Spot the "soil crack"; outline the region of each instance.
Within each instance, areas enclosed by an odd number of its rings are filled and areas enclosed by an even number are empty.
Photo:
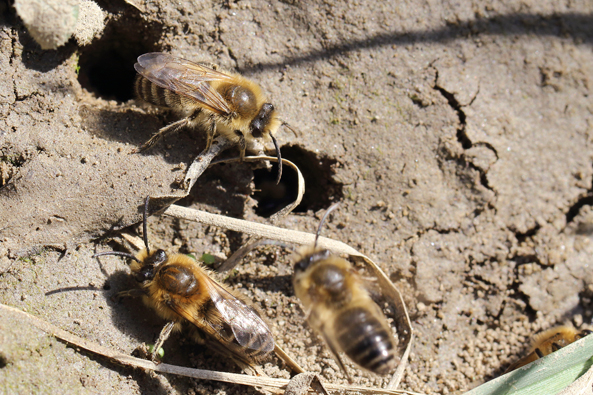
[[[439,77],[438,69],[435,68],[435,80],[433,88],[441,94],[447,101],[449,105],[456,113],[459,121],[459,126],[456,133],[457,139],[465,151],[475,146],[483,146],[493,151],[497,160],[498,160],[498,153],[491,144],[482,142],[474,144],[467,135],[466,126],[466,115],[463,109],[464,105],[461,105],[453,93],[449,92],[438,83]],[[469,167],[477,171],[480,175],[480,184],[490,191],[496,192],[489,184],[486,174],[486,171],[475,165],[472,161],[467,159],[465,155],[462,154],[458,159],[461,165]],[[478,91],[471,101],[468,105],[471,105],[477,97]]]
[[[11,39],[11,52],[9,61],[9,65],[10,65],[12,69],[12,73],[11,77],[13,77],[16,70],[15,64],[16,56],[17,58],[16,50],[18,39],[17,35],[13,32]],[[13,91],[15,100],[12,104],[14,104],[14,102],[18,101],[17,80],[16,78],[12,78]]]

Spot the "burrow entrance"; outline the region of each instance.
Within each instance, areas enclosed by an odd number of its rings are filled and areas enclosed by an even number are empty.
[[[110,22],[105,29],[102,37],[81,50],[79,58],[79,72],[78,79],[81,86],[103,99],[124,102],[133,98],[133,85],[136,74],[134,64],[139,55],[149,52],[161,51],[160,41],[163,30],[163,25],[156,23],[148,23],[137,14],[131,14]]]
[[[301,203],[293,212],[304,213],[310,210],[315,211],[328,208],[334,202],[340,200],[343,196],[343,184],[336,182],[333,177],[334,173],[334,166],[338,160],[324,156],[320,156],[297,145],[282,147],[282,156],[296,164],[301,171],[305,180],[305,193]],[[253,198],[259,203],[255,210],[256,214],[265,217],[270,216],[296,199],[298,180],[296,171],[286,166],[284,167],[281,182],[276,186],[277,167],[275,165],[272,171],[260,169],[254,171],[255,192]]]

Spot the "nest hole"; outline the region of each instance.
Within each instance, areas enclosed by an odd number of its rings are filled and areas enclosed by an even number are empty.
[[[305,192],[301,204],[295,208],[294,212],[305,213],[310,210],[315,211],[326,209],[334,202],[343,198],[343,184],[335,181],[333,177],[335,173],[334,168],[338,160],[326,156],[322,156],[298,146],[282,146],[282,157],[296,164],[301,171],[305,180]],[[276,186],[277,168],[275,164],[271,171],[264,169],[254,170],[254,177],[255,191],[253,198],[259,203],[255,210],[256,214],[265,217],[269,217],[296,199],[298,182],[297,172],[287,166],[283,167],[283,174],[280,183]]]
[[[163,30],[163,25],[156,23],[148,23],[139,16],[130,15],[111,22],[106,28],[102,37],[80,51],[78,66],[78,79],[81,86],[97,96],[106,100],[115,100],[119,102],[124,102],[133,98],[133,86],[136,74],[134,67],[137,57],[144,53],[158,51],[162,49],[159,43]]]

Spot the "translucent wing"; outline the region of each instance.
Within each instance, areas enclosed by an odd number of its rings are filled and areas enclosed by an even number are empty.
[[[272,335],[267,325],[256,312],[256,311],[230,293],[219,284],[207,277],[205,284],[208,288],[208,291],[215,306],[221,315],[222,319],[221,322],[203,317],[195,317],[180,305],[173,300],[167,301],[167,306],[188,321],[211,336],[217,339],[224,345],[229,339],[229,333],[224,329],[230,327],[235,338],[240,346],[251,349],[267,353],[271,352],[275,347]]]
[[[134,66],[135,70],[141,75],[160,87],[170,90],[178,94],[194,99],[213,112],[223,115],[230,114],[231,110],[225,100],[208,82],[213,81],[222,81],[233,82],[233,77],[229,75],[215,70],[202,64],[196,63],[164,53],[154,52],[139,56]]]
[[[243,347],[255,350],[260,350],[264,352],[271,352],[275,347],[272,335],[267,325],[254,309],[233,295],[219,284],[211,279],[208,283],[210,295],[216,307],[224,319],[231,327],[233,333],[238,343]]]

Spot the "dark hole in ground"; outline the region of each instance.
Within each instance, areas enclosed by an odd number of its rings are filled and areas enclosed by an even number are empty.
[[[593,196],[589,195],[586,196],[578,200],[568,211],[566,215],[566,222],[567,224],[571,223],[574,219],[579,213],[581,209],[585,206],[593,206]]]
[[[2,353],[0,353],[0,369],[1,369],[7,366],[8,361],[7,357]]]
[[[305,180],[305,192],[301,204],[293,211],[303,213],[311,210],[316,211],[327,208],[334,202],[343,198],[343,184],[336,182],[333,178],[334,171],[333,167],[338,161],[325,156],[320,157],[316,154],[297,145],[282,147],[282,156],[296,164],[301,171]],[[295,200],[297,193],[298,180],[296,171],[284,165],[282,179],[276,186],[277,167],[275,165],[272,170],[260,169],[254,171],[255,192],[253,198],[258,201],[258,205],[255,209],[256,214],[264,217],[268,217]]]
[[[78,63],[79,69],[78,79],[82,87],[102,98],[108,100],[115,100],[123,102],[133,98],[133,85],[136,74],[134,67],[137,57],[142,54],[162,50],[158,44],[162,33],[162,25],[155,23],[148,24],[138,16],[130,15],[111,22],[106,28],[102,37],[81,50]]]

